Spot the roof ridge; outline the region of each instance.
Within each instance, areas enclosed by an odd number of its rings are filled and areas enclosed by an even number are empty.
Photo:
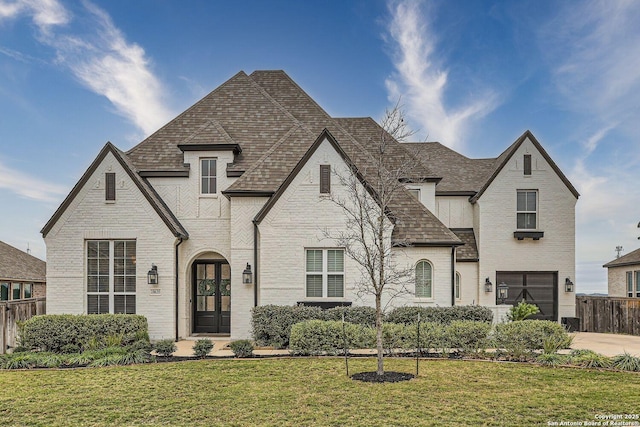
[[[246,73],[242,70],[241,70],[230,78],[205,95],[185,110],[169,121],[162,126],[139,143],[125,152],[127,155],[145,143],[157,134],[161,133],[164,130],[170,125],[175,122],[186,114],[194,109],[206,99],[208,98],[225,86],[225,84],[239,77],[244,76],[248,77]]]
[[[228,134],[224,128],[219,122],[214,119],[207,119],[204,123],[199,126],[198,125],[198,129],[185,139],[183,141],[185,144],[194,139],[194,138],[212,125],[217,130],[221,133],[223,138],[229,143],[234,144],[236,143]]]

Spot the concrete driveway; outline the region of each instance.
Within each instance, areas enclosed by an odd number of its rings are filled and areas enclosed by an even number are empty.
[[[625,353],[625,351],[635,356],[640,356],[640,336],[636,336],[617,334],[594,333],[584,332],[572,333],[574,337],[571,349],[588,349],[609,357]]]

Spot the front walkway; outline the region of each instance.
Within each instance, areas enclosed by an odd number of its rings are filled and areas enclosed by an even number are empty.
[[[574,338],[571,349],[588,349],[609,357],[625,353],[625,351],[635,356],[640,356],[640,336],[635,336],[616,334],[610,334],[580,332],[572,334]],[[222,338],[210,338],[214,344],[214,347],[210,353],[211,356],[225,357],[229,357],[233,356],[233,352],[228,348],[229,338],[226,337]],[[197,338],[190,338],[176,343],[178,349],[173,355],[184,357],[193,356],[193,347]],[[260,355],[289,355],[289,350],[260,349],[256,349],[253,354]],[[361,350],[357,353],[375,353],[371,350]]]

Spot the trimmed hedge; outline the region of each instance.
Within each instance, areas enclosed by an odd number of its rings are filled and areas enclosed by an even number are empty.
[[[375,327],[375,308],[364,306],[337,307],[327,310],[323,310],[317,307],[264,305],[256,307],[252,310],[252,322],[253,338],[258,346],[272,346],[276,348],[287,348],[292,326],[297,323],[310,320],[341,321],[343,312],[347,322],[359,325]],[[449,324],[454,321],[476,321],[492,323],[493,314],[489,308],[477,306],[428,307],[418,307],[409,306],[393,309],[385,318],[384,323],[391,323],[412,324],[416,323],[418,312],[421,316],[421,322],[434,322],[442,324]],[[391,348],[391,343],[385,348]]]
[[[375,330],[369,327],[350,323],[344,323],[344,335],[342,321],[326,321],[314,319],[298,323],[291,328],[290,349],[294,354],[305,355],[329,354],[334,355],[342,352],[344,347],[344,336],[346,336],[347,346],[348,349],[370,348],[375,341]]]
[[[35,316],[22,323],[20,329],[20,344],[25,348],[58,353],[69,352],[71,348],[83,349],[88,343],[97,341],[105,343],[115,336],[121,337],[121,345],[129,345],[137,341],[149,339],[147,319],[140,315],[112,314],[101,314],[99,315],[43,315]]]
[[[529,354],[536,350],[543,349],[546,341],[552,340],[558,343],[558,348],[567,348],[571,343],[572,339],[567,332],[563,325],[557,323],[552,321],[542,320],[525,320],[507,323],[502,323],[495,326],[493,337],[496,347],[503,350],[510,356],[516,358],[520,358]]]
[[[386,315],[385,321],[392,323],[413,324],[417,322],[417,318],[419,313],[421,322],[434,322],[444,324],[449,324],[455,321],[475,321],[492,323],[493,317],[493,313],[489,308],[480,306],[458,306],[436,307],[404,306],[395,308]]]

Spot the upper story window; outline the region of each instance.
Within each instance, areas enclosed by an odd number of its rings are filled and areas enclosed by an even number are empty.
[[[420,200],[420,189],[410,189],[412,188],[408,189],[409,193],[413,195],[416,199]]]
[[[532,159],[530,154],[525,154],[524,157],[524,175],[531,175],[532,171]]]
[[[525,230],[530,229],[537,229],[537,190],[517,190],[517,229]]]
[[[320,194],[330,194],[331,190],[331,165],[320,165]]]
[[[201,163],[200,173],[201,177],[201,194],[217,194],[217,159],[213,158],[208,158],[206,159],[201,159],[200,163]]]
[[[105,201],[116,201],[116,173],[105,173]]]
[[[432,267],[430,263],[426,260],[422,260],[417,263],[415,269],[415,296],[418,298],[432,298]]]
[[[344,297],[344,250],[340,249],[308,249],[306,252],[306,296],[309,298],[321,298],[325,296],[331,298],[340,298]]]

